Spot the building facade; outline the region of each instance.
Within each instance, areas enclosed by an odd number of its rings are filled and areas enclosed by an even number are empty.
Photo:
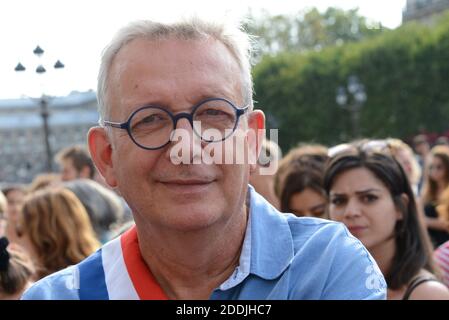
[[[431,25],[436,17],[443,12],[449,9],[449,0],[407,0],[406,8],[403,12],[403,23],[414,20],[426,24]]]
[[[40,100],[22,99],[0,100],[0,183],[28,183],[38,174],[46,171],[47,156]],[[80,93],[75,92],[65,97],[48,98],[48,111],[49,141],[53,155],[61,149],[72,144],[86,144],[87,133],[90,127],[96,125],[98,118],[96,95],[93,91]]]

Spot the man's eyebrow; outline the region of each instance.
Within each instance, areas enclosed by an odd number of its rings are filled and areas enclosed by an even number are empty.
[[[183,107],[190,109],[188,110],[193,110],[193,108],[203,101],[208,99],[215,98],[220,98],[225,99],[231,102],[238,107],[238,104],[231,96],[220,91],[211,91],[207,93],[203,93],[196,95],[188,100],[189,103]],[[149,100],[136,106],[135,109],[136,110],[141,107],[146,106],[157,106],[165,109],[171,111],[179,106],[173,104],[163,100],[159,98],[155,99]]]
[[[222,98],[230,101],[235,104],[237,104],[237,101],[234,101],[234,97],[230,94],[222,91],[211,91],[209,92],[200,94],[194,98],[192,102],[193,102],[196,104],[197,104],[204,100],[212,98]]]
[[[135,105],[130,113],[131,114],[137,110],[144,107],[150,107],[148,106],[158,107],[168,111],[173,112],[174,109],[178,106],[171,103],[167,103],[167,101],[163,102],[163,100],[159,99],[154,99],[152,100],[148,100],[142,103],[137,104]],[[197,104],[193,104],[191,103],[187,105],[186,104],[185,108],[191,111],[194,107]]]

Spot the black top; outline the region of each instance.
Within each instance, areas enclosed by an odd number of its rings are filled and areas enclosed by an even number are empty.
[[[428,232],[433,244],[435,248],[439,246],[445,242],[449,240],[449,233],[445,231],[436,229],[428,228]],[[427,203],[424,207],[425,215],[430,218],[438,218],[438,214],[436,210],[436,207],[434,203]]]
[[[425,282],[431,281],[435,281],[439,282],[436,278],[429,276],[420,276],[422,277],[417,277],[411,281],[404,295],[402,300],[409,300],[409,298],[414,289],[420,285],[421,284]]]

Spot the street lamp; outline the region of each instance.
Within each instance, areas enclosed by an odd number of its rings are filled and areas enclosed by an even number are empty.
[[[363,105],[366,101],[367,97],[364,86],[359,80],[357,76],[353,75],[348,78],[348,82],[346,87],[341,86],[337,88],[336,99],[337,104],[342,108],[349,111],[351,115],[352,129],[353,137],[358,137],[359,133],[359,124],[360,112]]]
[[[50,131],[48,123],[49,114],[48,105],[49,101],[49,97],[42,93],[42,94],[38,101],[40,108],[40,114],[43,120],[44,140],[46,152],[46,167],[47,171],[52,172],[52,160],[53,156],[49,138],[50,134]],[[34,72],[41,75],[45,73],[46,71],[45,67],[41,64],[39,64]],[[44,51],[39,45],[33,51],[34,54],[40,58],[43,55]],[[22,72],[27,69],[19,62],[14,70],[17,72]],[[64,64],[61,63],[60,60],[57,60],[53,67],[56,69],[60,69],[64,68]]]

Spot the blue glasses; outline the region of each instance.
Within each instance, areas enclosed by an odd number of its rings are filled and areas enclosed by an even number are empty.
[[[185,118],[189,121],[195,134],[204,141],[209,142],[217,142],[222,141],[232,135],[237,127],[239,119],[248,109],[248,106],[238,108],[231,102],[222,98],[211,98],[202,101],[198,104],[194,106],[191,113],[183,113],[173,114],[169,111],[159,106],[148,105],[140,108],[133,112],[126,122],[120,123],[103,120],[104,125],[126,130],[132,141],[138,146],[147,150],[154,150],[162,148],[168,144],[172,139],[177,123],[180,119]]]

